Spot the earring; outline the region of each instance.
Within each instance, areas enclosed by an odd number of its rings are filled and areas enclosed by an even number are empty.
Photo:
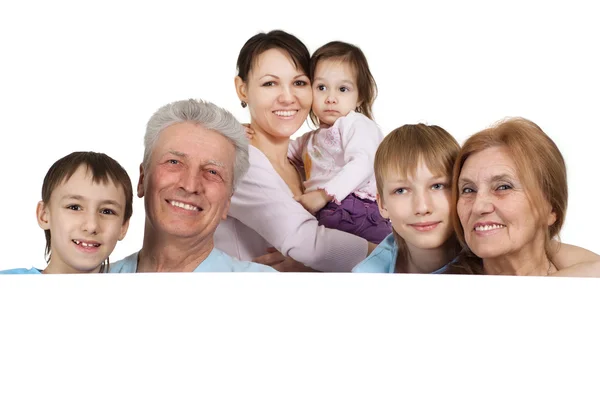
[[[241,101],[241,104],[242,108],[246,108],[247,107],[247,103],[245,101]]]

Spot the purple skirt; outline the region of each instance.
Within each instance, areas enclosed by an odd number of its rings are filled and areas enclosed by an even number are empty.
[[[378,244],[392,232],[392,228],[391,223],[380,215],[376,202],[369,200],[360,198],[353,194],[349,194],[338,206],[335,202],[330,202],[317,213],[316,217],[319,222],[319,224],[332,229],[336,229],[356,235],[361,237],[372,243]]]

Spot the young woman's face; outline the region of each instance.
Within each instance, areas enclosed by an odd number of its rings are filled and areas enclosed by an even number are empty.
[[[312,102],[312,92],[309,79],[305,72],[295,66],[288,54],[279,49],[271,49],[260,54],[249,72],[247,82],[243,82],[236,77],[239,98],[247,103],[250,112],[252,124],[257,126],[269,135],[277,137],[289,137],[298,131],[307,118]]]
[[[435,249],[444,245],[448,240],[453,232],[450,216],[450,204],[451,200],[450,185],[450,178],[446,176],[439,176],[431,172],[425,163],[420,162],[414,176],[402,177],[389,174],[383,182],[383,194],[378,194],[378,203],[381,215],[385,218],[389,218],[395,231],[404,239],[409,246],[421,249]]]
[[[545,231],[540,219],[545,220],[549,226],[553,224],[556,218],[549,205],[538,205],[539,209],[549,211],[540,217],[538,209],[533,208],[527,196],[527,191],[519,177],[514,161],[505,148],[493,147],[468,156],[462,168],[458,182],[458,193],[457,212],[464,231],[465,240],[471,250],[481,258],[492,258],[514,254],[530,247],[544,247]]]

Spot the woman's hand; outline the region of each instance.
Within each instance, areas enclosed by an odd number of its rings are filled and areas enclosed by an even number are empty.
[[[301,203],[304,208],[312,214],[314,215],[320,210],[329,202],[332,200],[332,197],[328,195],[324,190],[321,189],[319,190],[307,192],[302,195],[294,197],[295,200]]]
[[[280,253],[277,249],[271,247],[267,249],[268,253],[252,260],[256,263],[267,265],[272,267],[280,272],[317,272],[316,270],[312,269],[297,261],[290,257],[286,257]]]

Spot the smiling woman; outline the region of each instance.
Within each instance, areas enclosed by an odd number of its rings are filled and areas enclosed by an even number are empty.
[[[254,134],[249,148],[250,168],[239,184],[232,198],[227,220],[220,224],[215,235],[215,243],[218,248],[241,260],[252,260],[271,265],[281,271],[348,271],[367,256],[369,250],[375,248],[363,238],[338,230],[321,227],[316,218],[293,198],[303,195],[304,173],[288,159],[288,150],[291,137],[307,119],[313,98],[309,77],[309,53],[306,47],[298,38],[283,31],[273,31],[258,34],[248,40],[240,51],[237,64],[238,74],[235,78],[235,85],[242,107],[249,107],[251,126]]]
[[[555,143],[534,123],[526,119],[518,118],[508,120],[474,135],[465,142],[455,164],[453,174],[453,203],[455,207],[453,222],[459,241],[473,254],[462,261],[467,270],[486,274],[531,275],[543,276],[557,273],[561,266],[556,261],[561,259],[556,239],[565,220],[568,193],[565,161]]]

